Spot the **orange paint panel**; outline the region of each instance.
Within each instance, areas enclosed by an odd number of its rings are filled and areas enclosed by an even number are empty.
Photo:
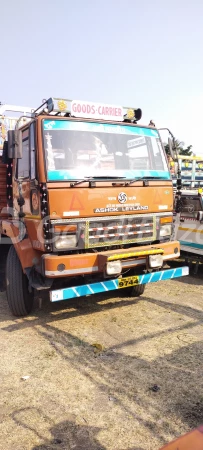
[[[37,264],[37,265],[40,264],[41,252],[37,251],[38,250],[33,249],[32,244],[29,238],[27,238],[15,245],[16,250],[18,254],[23,269],[30,267]]]
[[[199,428],[189,433],[166,445],[159,450],[202,450],[203,448],[203,426],[200,426]]]
[[[155,206],[162,204],[163,197],[162,196],[163,192],[161,190],[157,189],[156,188],[156,192],[155,190],[153,201]]]
[[[56,256],[58,255],[44,255],[44,269],[47,277],[62,276],[60,277],[66,276],[81,275],[87,273],[98,272],[97,259],[97,254],[86,254],[74,255],[62,255]],[[58,264],[64,264],[66,273],[61,272],[56,275],[53,273],[58,271]]]
[[[106,263],[108,256],[113,255],[117,253],[121,253],[121,250],[112,250],[96,253],[90,253],[70,255],[59,255],[49,254],[43,256],[44,265],[44,269],[46,272],[47,277],[51,277],[58,276],[56,277],[71,276],[79,274],[102,272]],[[131,247],[130,252],[136,251],[137,252],[152,249],[162,248],[164,252],[164,256],[174,254],[175,247],[179,249],[179,244],[176,240],[175,242],[169,242],[157,245],[157,244],[138,247]],[[64,269],[66,272],[53,273],[58,271],[58,264],[62,264],[66,267]],[[123,249],[121,254],[129,253],[129,249]],[[132,257],[130,260],[132,264]],[[125,258],[125,262],[127,261]]]
[[[85,206],[83,201],[82,200],[80,195],[78,195],[77,191],[72,195],[70,205],[70,211],[78,210],[83,211],[85,210]]]
[[[165,181],[158,186],[150,186],[142,187],[138,186],[120,187],[105,187],[107,186],[93,188],[85,187],[65,188],[60,185],[60,189],[52,188],[50,184],[48,189],[50,213],[51,218],[64,218],[104,216],[114,215],[142,213],[163,212],[172,211],[173,207],[173,193],[172,186],[167,186],[167,190],[166,188]],[[119,194],[123,192],[126,196],[125,197],[126,201],[122,203],[119,202]]]
[[[35,250],[32,245],[30,238],[26,238],[21,241],[18,240],[19,232],[19,221],[12,221],[7,220],[2,222],[2,228],[4,233],[9,237],[10,237],[14,245],[19,258],[23,269],[30,267],[31,267],[36,264],[39,264],[40,262],[41,253]]]
[[[44,240],[43,223],[41,220],[33,219],[25,219],[26,226],[28,234],[32,242],[33,248],[37,249],[38,250],[44,251],[45,247],[44,246]]]
[[[38,151],[37,166],[37,171],[39,178],[40,182],[44,183],[45,181],[46,183],[45,167],[44,154],[43,149],[43,145],[42,126],[42,120],[48,118],[46,119],[50,119],[50,116],[42,116],[38,118],[37,123],[37,147]]]

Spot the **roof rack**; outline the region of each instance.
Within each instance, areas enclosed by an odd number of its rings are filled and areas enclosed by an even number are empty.
[[[178,155],[178,160],[193,161],[199,162],[203,162],[203,156],[192,156],[182,155]]]
[[[2,106],[0,103],[0,156],[2,155],[2,151],[4,142],[7,138],[7,134],[8,130],[14,130],[16,126],[16,125],[20,119],[21,118],[21,125],[25,124],[23,122],[31,119],[32,115],[33,108],[24,106],[20,106],[4,104]]]
[[[50,97],[48,100],[44,99],[42,104],[32,112],[33,118],[41,114],[48,114],[52,116],[59,116],[57,115],[68,117],[66,116],[78,117],[82,117],[82,116],[74,113],[73,108],[73,103],[79,103],[74,100],[58,98],[54,98]],[[118,108],[122,116],[122,121],[136,122],[141,119],[142,115],[142,110],[139,108],[135,109],[134,107],[123,107],[116,105],[112,105],[96,104],[89,102],[88,103],[84,101],[85,102],[80,102],[80,106],[94,105],[101,106],[112,108]],[[86,115],[88,116],[82,115],[85,117],[95,117]],[[113,120],[111,116],[107,120]],[[121,115],[118,120],[121,121]]]
[[[24,114],[24,115],[28,113],[32,113],[33,109],[34,108],[22,106],[11,105],[5,104],[4,105],[0,105],[0,116],[4,116],[5,114],[5,112],[14,113],[20,113]]]

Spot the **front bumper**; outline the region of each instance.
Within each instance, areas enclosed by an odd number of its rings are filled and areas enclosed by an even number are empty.
[[[178,241],[170,241],[158,244],[148,245],[136,247],[132,247],[123,249],[102,251],[97,253],[87,253],[67,255],[44,254],[42,257],[42,269],[43,275],[49,278],[57,278],[96,273],[103,273],[106,265],[107,261],[115,259],[120,259],[122,264],[122,269],[134,268],[142,266],[146,267],[148,255],[152,252],[162,253],[164,262],[168,260],[178,258],[180,255],[180,245]]]
[[[189,269],[186,265],[185,267],[180,267],[175,269],[171,269],[159,271],[142,275],[114,279],[106,281],[99,282],[83,285],[66,288],[63,289],[50,291],[50,301],[55,302],[89,295],[116,290],[141,284],[145,284],[177,278],[188,275],[189,273]]]

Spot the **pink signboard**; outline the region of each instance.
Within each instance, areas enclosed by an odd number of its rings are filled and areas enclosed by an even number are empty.
[[[78,101],[77,102],[76,100],[71,102],[71,115],[76,117],[96,119],[97,120],[123,121],[123,115],[124,115],[122,106],[115,105],[110,105],[90,102]]]

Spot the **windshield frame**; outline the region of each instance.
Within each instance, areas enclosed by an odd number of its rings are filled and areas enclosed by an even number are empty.
[[[44,121],[58,121],[86,123],[101,125],[107,125],[123,127],[138,128],[150,130],[153,134],[153,130],[157,135],[157,139],[159,139],[161,155],[167,169],[168,170],[162,170],[158,169],[154,170],[141,169],[133,170],[129,169],[130,174],[124,179],[127,180],[134,178],[141,177],[154,176],[156,182],[156,177],[160,177],[160,181],[171,181],[171,175],[169,167],[166,153],[163,145],[159,131],[157,128],[135,123],[123,122],[118,122],[108,121],[69,117],[55,116],[44,116],[41,121],[41,128],[42,146],[44,158],[44,166],[46,181],[49,183],[58,183],[71,182],[75,181],[80,180],[81,176],[70,178],[50,179],[48,175],[48,169],[46,159],[46,152],[44,134],[45,131],[44,126]],[[114,169],[115,171],[114,178],[116,175],[118,179],[124,178],[123,175],[115,174],[118,169]],[[107,181],[107,175],[102,180],[102,176],[98,176],[98,181]],[[112,180],[111,176],[109,174],[109,180]],[[95,174],[95,180],[97,177]],[[150,180],[153,181],[153,178]]]

